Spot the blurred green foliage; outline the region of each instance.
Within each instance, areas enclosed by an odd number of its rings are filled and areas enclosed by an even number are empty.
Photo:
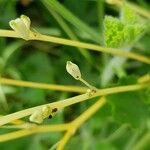
[[[72,77],[68,75],[65,69],[66,61],[70,60],[78,64],[85,79],[98,88],[102,87],[102,76],[106,66],[110,64],[112,57],[95,52],[90,52],[71,47],[59,45],[51,43],[45,43],[37,41],[32,41],[26,42],[20,39],[0,38],[0,76],[4,77],[29,81],[58,84],[73,85],[83,85],[79,82],[75,81]],[[11,29],[8,25],[9,21],[18,17],[22,14],[29,16],[32,21],[32,26],[38,31],[42,33],[61,37],[74,39],[87,42],[99,44],[103,45],[103,24],[104,14],[116,17],[120,16],[116,7],[104,3],[104,0],[62,0],[58,1],[54,0],[0,0],[0,29]],[[79,129],[79,130],[66,146],[66,149],[99,150],[131,150],[145,134],[150,132],[150,90],[149,88],[144,91],[136,92],[131,92],[111,95],[106,98],[110,101]],[[10,113],[34,106],[35,106],[77,95],[72,93],[60,92],[36,89],[1,86],[0,99],[0,111],[1,115]],[[22,138],[2,143],[0,143],[0,149],[7,150],[28,150],[32,149],[41,150],[46,150],[48,149],[58,142],[62,135],[61,133],[44,133],[42,134],[37,134]],[[122,64],[118,70],[113,69],[113,76],[107,84],[108,86],[119,85],[125,85],[135,83],[137,78],[142,75],[150,72],[150,66],[133,60],[127,61],[122,58],[121,59]],[[50,124],[68,122],[74,119],[98,99],[91,101],[87,101],[70,107],[60,112],[57,116],[50,120],[47,120],[43,123]],[[149,46],[150,32],[147,31],[142,38],[135,42],[132,46],[136,52],[150,56]],[[150,9],[148,1],[140,0],[136,0],[135,3],[146,9]],[[0,129],[0,133],[6,133],[14,130]],[[150,148],[149,143],[146,143],[145,150]],[[126,16],[128,20],[133,18]],[[111,24],[109,28],[114,29]],[[109,71],[105,74],[109,75]],[[130,77],[131,74],[135,77]]]

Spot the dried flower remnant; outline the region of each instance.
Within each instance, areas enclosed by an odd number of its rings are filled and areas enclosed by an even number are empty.
[[[41,124],[45,118],[52,118],[52,116],[59,110],[56,108],[52,109],[49,105],[47,105],[42,108],[37,110],[30,116],[29,120],[32,122],[36,123]]]
[[[10,27],[22,38],[25,40],[29,40],[30,28],[31,23],[30,18],[24,15],[21,15],[20,18],[14,19],[16,20],[11,20],[9,23]]]

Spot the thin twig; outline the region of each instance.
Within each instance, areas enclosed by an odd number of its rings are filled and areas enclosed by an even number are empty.
[[[0,117],[0,125],[3,125],[13,121],[14,120],[16,120],[32,114],[34,111],[44,106],[49,105],[50,105],[51,108],[58,108],[58,109],[66,107],[89,99],[100,96],[104,96],[109,94],[125,92],[129,92],[138,90],[143,89],[149,86],[148,82],[143,84],[140,84],[130,85],[114,87],[110,88],[102,89],[98,90],[97,92],[90,96],[89,97],[89,93],[82,94],[74,97],[63,100],[60,101],[47,104],[41,105],[34,107],[22,110],[18,112],[13,113],[5,116]]]
[[[101,52],[105,53],[122,57],[124,57],[140,61],[144,63],[150,64],[150,58],[142,55],[131,52],[129,52],[117,49],[111,48],[102,47],[98,45],[82,42],[72,40],[61,38],[45,35],[40,34],[38,33],[34,33],[32,32],[31,31],[29,40],[34,40],[50,42],[59,44],[71,46],[76,47],[83,48],[94,51]],[[0,37],[5,37],[20,38],[14,31],[10,30],[0,30]]]
[[[50,84],[42,83],[32,82],[26,81],[16,80],[4,78],[0,78],[0,83],[6,85],[10,85],[24,87],[36,88],[43,89],[52,90],[61,91],[74,92],[81,93],[85,93],[87,90],[88,89],[84,87],[64,85]]]

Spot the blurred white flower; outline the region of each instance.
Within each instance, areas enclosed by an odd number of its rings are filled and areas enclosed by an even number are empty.
[[[81,78],[81,73],[79,67],[75,64],[70,61],[67,61],[66,68],[67,72],[77,80],[80,80]]]
[[[26,40],[29,40],[30,28],[31,23],[30,18],[24,15],[21,15],[20,18],[14,19],[16,20],[11,20],[9,23],[10,27],[22,38]]]

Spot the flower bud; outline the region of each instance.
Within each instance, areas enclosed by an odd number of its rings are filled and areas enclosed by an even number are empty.
[[[47,106],[44,106],[41,108],[37,110],[30,116],[29,120],[32,122],[38,123],[38,124],[42,123],[44,119],[50,117],[48,116],[54,113],[53,111],[52,113],[52,109],[49,105],[45,105]]]
[[[14,20],[11,20],[9,23],[10,27],[22,38],[26,40],[30,39],[29,38],[30,30],[30,25],[31,23],[30,18],[24,15],[21,15],[21,17]]]
[[[79,67],[75,64],[70,61],[67,61],[66,68],[67,72],[77,80],[80,80],[81,78],[81,73]]]
[[[39,110],[35,111],[30,117],[29,120],[32,122],[40,124],[43,122],[43,118],[42,115],[41,110]]]

